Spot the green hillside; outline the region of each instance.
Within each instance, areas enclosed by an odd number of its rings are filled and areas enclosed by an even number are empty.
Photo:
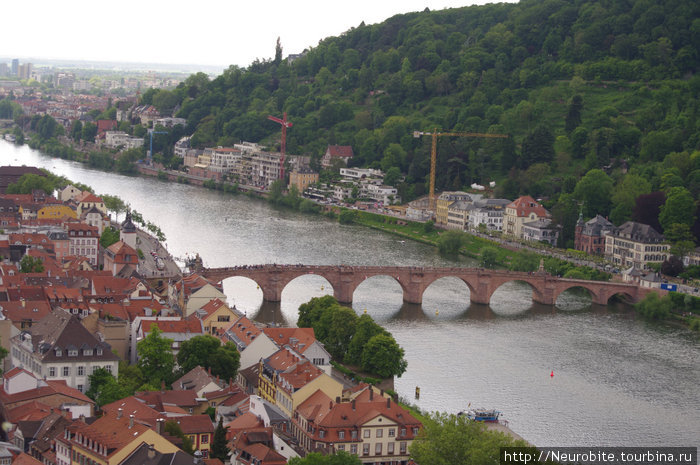
[[[253,62],[247,69],[232,66],[211,82],[202,74],[191,76],[174,91],[150,90],[143,95],[144,102],[188,120],[187,130],[196,146],[230,145],[242,140],[278,145],[280,126],[266,118],[286,111],[293,126],[287,133],[287,153],[320,157],[328,144],[353,145],[353,165],[399,169],[407,178],[398,188],[405,201],[426,193],[429,167],[430,139],[413,137],[413,130],[506,133],[510,139],[440,138],[438,149],[437,189],[458,189],[476,182],[498,181],[497,196],[513,197],[526,193],[542,199],[564,225],[564,242],[568,241],[582,201],[585,215],[610,215],[617,224],[632,217],[638,195],[680,186],[696,200],[700,190],[700,127],[697,119],[699,94],[700,4],[695,1],[610,0],[602,1],[525,0],[517,4],[498,4],[397,15],[377,25],[362,24],[335,37],[327,38],[295,60],[283,59],[282,44],[273,49],[274,59]],[[577,187],[585,174],[596,169],[588,180],[600,188]],[[678,222],[693,224],[694,219],[676,218],[662,228]]]

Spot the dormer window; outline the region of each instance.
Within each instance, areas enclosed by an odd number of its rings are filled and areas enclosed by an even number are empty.
[[[91,356],[93,352],[93,350],[91,349],[84,349],[83,351],[83,355],[86,356]]]
[[[56,348],[55,351],[55,355],[58,357],[62,356],[62,350],[60,348]]]
[[[78,350],[76,349],[72,349],[68,350],[68,355],[69,357],[74,356],[78,356]]]
[[[102,349],[103,348],[97,348],[96,351],[96,355],[101,356],[103,352]]]

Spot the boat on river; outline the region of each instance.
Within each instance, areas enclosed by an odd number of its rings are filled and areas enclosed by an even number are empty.
[[[499,422],[499,417],[502,412],[494,409],[470,409],[465,411],[459,412],[458,415],[466,415],[470,419],[475,421],[490,422]]]

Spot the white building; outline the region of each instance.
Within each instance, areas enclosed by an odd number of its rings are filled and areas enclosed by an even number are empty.
[[[398,196],[397,189],[390,186],[369,184],[365,184],[361,190],[360,196],[370,198],[376,202],[382,203],[384,205],[390,205],[396,203],[400,203],[400,197]]]
[[[242,155],[241,151],[233,148],[219,147],[215,148],[204,148],[204,155],[208,155],[210,157],[210,161],[208,169],[213,172],[216,172],[226,174],[233,172],[236,166],[241,163]]]
[[[11,341],[11,354],[12,366],[25,369],[37,377],[49,380],[64,380],[68,386],[84,392],[89,388],[89,376],[98,368],[103,368],[117,377],[119,358],[111,352],[111,347],[94,336],[81,324],[77,316],[59,309],[55,310],[30,328],[13,337]]]
[[[469,209],[468,228],[475,231],[479,229],[479,225],[484,224],[488,231],[503,231],[503,219],[505,208],[511,201],[506,199],[482,199],[475,202]]]
[[[368,178],[372,178],[383,179],[384,173],[380,170],[371,169],[365,168],[340,168],[340,174],[342,177],[354,180],[359,180]]]
[[[118,148],[120,147],[125,150],[144,146],[144,139],[128,135],[128,134],[122,131],[105,131],[105,145],[112,148]]]

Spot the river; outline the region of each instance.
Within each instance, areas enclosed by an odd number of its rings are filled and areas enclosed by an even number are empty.
[[[443,278],[426,290],[423,306],[403,304],[400,286],[390,278],[378,277],[367,280],[355,291],[353,307],[358,314],[366,311],[393,334],[406,353],[408,371],[394,383],[399,395],[428,411],[458,412],[468,406],[500,409],[513,430],[537,446],[700,446],[700,343],[696,334],[684,329],[648,323],[636,318],[630,308],[619,304],[605,307],[591,305],[589,297],[572,291],[561,296],[556,307],[533,305],[528,284],[507,282],[495,293],[490,306],[469,305],[469,289],[457,279]],[[43,167],[72,180],[92,186],[98,194],[118,195],[164,232],[168,249],[177,257],[198,252],[210,267],[265,263],[434,266],[453,266],[455,262],[441,258],[433,248],[357,226],[341,225],[324,217],[274,209],[265,202],[243,196],[230,196],[191,186],[95,171],[77,163],[47,157],[27,147],[16,147],[0,140],[0,164]],[[283,292],[281,304],[262,304],[262,294],[252,282],[239,277],[225,280],[224,287],[229,300],[256,320],[281,324],[295,324],[297,306],[315,296],[333,293],[325,279],[307,275],[292,282]],[[415,386],[421,387],[421,400],[414,400]]]

